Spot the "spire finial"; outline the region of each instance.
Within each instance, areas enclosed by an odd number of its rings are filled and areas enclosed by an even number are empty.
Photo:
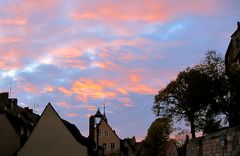
[[[105,114],[105,102],[104,104],[104,116]]]
[[[103,106],[104,104],[104,109],[103,118],[107,123],[107,116],[106,118],[105,110],[106,104],[104,102]]]

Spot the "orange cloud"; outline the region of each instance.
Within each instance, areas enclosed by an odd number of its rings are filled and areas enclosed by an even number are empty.
[[[73,92],[78,95],[78,100],[86,101],[89,97],[96,99],[107,98],[115,97],[116,95],[116,93],[115,92],[106,90],[106,88],[110,88],[114,87],[114,85],[113,83],[108,81],[102,80],[95,82],[89,79],[81,79],[74,82],[73,81],[72,88],[72,92]]]
[[[75,117],[80,116],[78,114],[74,113],[69,113],[65,115],[68,117]]]
[[[131,81],[134,82],[139,82],[140,80],[140,79],[139,75],[137,75],[133,74],[129,76]]]
[[[73,82],[71,88],[69,89],[62,87],[58,87],[58,90],[64,94],[69,95],[67,96],[75,94],[78,101],[86,101],[90,98],[95,99],[109,98],[113,99],[118,97],[120,95],[128,95],[128,93],[145,94],[154,94],[158,91],[140,82],[139,83],[140,77],[135,75],[132,79],[135,81],[118,82],[117,80],[95,80],[84,78],[82,78]],[[125,98],[120,99],[121,102],[125,103],[125,106],[132,106],[132,101],[131,103],[130,99]],[[80,107],[89,109],[93,109],[95,110],[96,109],[88,106],[78,106]],[[119,81],[123,81],[121,80],[119,79]]]
[[[68,96],[70,96],[72,94],[71,90],[69,90],[63,87],[58,87],[58,90],[64,94]]]
[[[53,92],[54,91],[54,87],[52,86],[48,86],[44,87],[44,90],[47,92]]]

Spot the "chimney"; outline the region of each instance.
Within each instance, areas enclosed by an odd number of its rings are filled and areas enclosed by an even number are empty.
[[[29,113],[33,113],[33,109],[31,109],[28,107],[24,107],[24,110]]]
[[[89,137],[90,139],[94,140],[94,116],[90,116],[89,121]]]
[[[240,22],[238,20],[237,24],[239,30],[240,28]]]
[[[0,103],[4,105],[6,105],[8,103],[9,93],[7,92],[2,92],[4,93],[0,93]]]

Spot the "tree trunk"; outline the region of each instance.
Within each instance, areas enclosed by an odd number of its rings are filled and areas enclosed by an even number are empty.
[[[191,118],[190,120],[191,132],[192,138],[196,138],[195,131],[195,129],[194,118]]]

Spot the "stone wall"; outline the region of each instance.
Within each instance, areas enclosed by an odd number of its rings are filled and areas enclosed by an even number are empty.
[[[237,127],[224,129],[223,129],[213,133],[206,135],[203,137],[191,140],[188,144],[187,146],[187,150],[186,155],[189,156],[240,156],[240,126]]]

